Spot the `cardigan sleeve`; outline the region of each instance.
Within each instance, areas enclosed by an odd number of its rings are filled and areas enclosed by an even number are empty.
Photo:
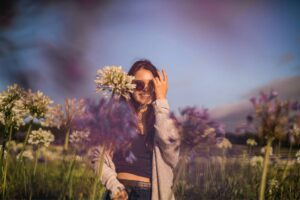
[[[169,115],[170,115],[168,101],[165,99],[158,99],[153,102],[153,106],[155,111],[155,118],[156,116],[155,124],[154,126],[156,130],[155,139],[158,143],[158,145],[162,153],[163,158],[167,164],[169,164],[173,169],[177,165],[179,157],[180,136],[176,127],[173,120],[171,119]]]
[[[105,151],[104,157],[104,161],[102,171],[102,175],[101,173],[100,179],[105,188],[111,192],[110,195],[112,199],[116,193],[124,189],[125,189],[124,185],[119,182],[117,178],[117,172],[116,174],[115,168],[110,155],[106,152]],[[102,150],[104,148],[98,147],[92,149],[90,157],[91,164],[96,176],[99,176],[99,169],[100,161]]]

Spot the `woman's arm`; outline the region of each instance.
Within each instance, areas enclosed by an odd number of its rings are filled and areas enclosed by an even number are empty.
[[[170,117],[169,107],[167,99],[158,99],[153,102],[153,106],[155,111],[156,120],[155,123],[156,135],[155,139],[158,143],[162,153],[162,155],[165,161],[173,168],[175,168],[179,158],[179,154],[180,138],[178,131],[174,123],[174,122]]]
[[[113,163],[110,155],[106,152],[105,151],[104,157],[104,161],[102,171],[102,175],[101,173],[100,179],[103,185],[110,191],[111,191],[111,198],[112,198],[119,192],[125,189],[124,185],[119,182],[117,178],[117,174],[115,170],[115,167]],[[93,148],[91,152],[90,158],[93,169],[96,175],[99,176],[99,168],[101,155],[103,148],[101,147],[96,147],[98,148]]]

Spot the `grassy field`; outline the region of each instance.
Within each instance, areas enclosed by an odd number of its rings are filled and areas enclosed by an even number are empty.
[[[68,154],[64,153],[61,146],[53,146],[48,149],[42,149],[37,160],[36,171],[34,174],[35,159],[36,155],[33,149],[29,149],[25,155],[22,164],[17,160],[18,149],[11,150],[10,156],[8,157],[9,165],[7,181],[7,188],[6,199],[86,199],[90,198],[95,178],[94,174],[90,167],[87,155],[77,156],[69,152]],[[192,159],[181,162],[175,172],[178,177],[175,190],[177,199],[187,199],[191,200],[208,199],[258,199],[258,193],[262,167],[262,163],[257,162],[253,162],[253,156],[259,154],[260,148],[254,149],[250,156],[248,146],[234,145],[232,149],[224,154],[215,149],[210,149],[209,152],[205,149],[200,150],[201,155],[197,155]],[[290,159],[281,159],[282,155],[287,155],[288,149],[281,149],[281,154],[273,154],[271,157],[271,162],[267,180],[266,199],[300,199],[300,164],[296,163],[294,150]],[[96,197],[100,198],[105,189],[100,183],[97,186],[97,192]],[[177,170],[181,169],[181,173]]]

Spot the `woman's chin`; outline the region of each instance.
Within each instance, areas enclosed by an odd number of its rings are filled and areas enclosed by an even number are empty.
[[[139,100],[138,98],[138,103],[142,105],[146,105],[151,104],[152,100],[151,98],[140,98]]]

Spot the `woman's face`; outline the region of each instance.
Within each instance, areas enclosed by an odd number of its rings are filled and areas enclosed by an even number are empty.
[[[141,105],[146,105],[150,104],[154,101],[155,97],[154,89],[153,80],[152,80],[154,77],[151,71],[144,69],[139,69],[135,74],[135,81],[142,82],[144,83],[145,87],[141,90],[135,89],[133,93],[133,97],[137,103],[138,102]]]

